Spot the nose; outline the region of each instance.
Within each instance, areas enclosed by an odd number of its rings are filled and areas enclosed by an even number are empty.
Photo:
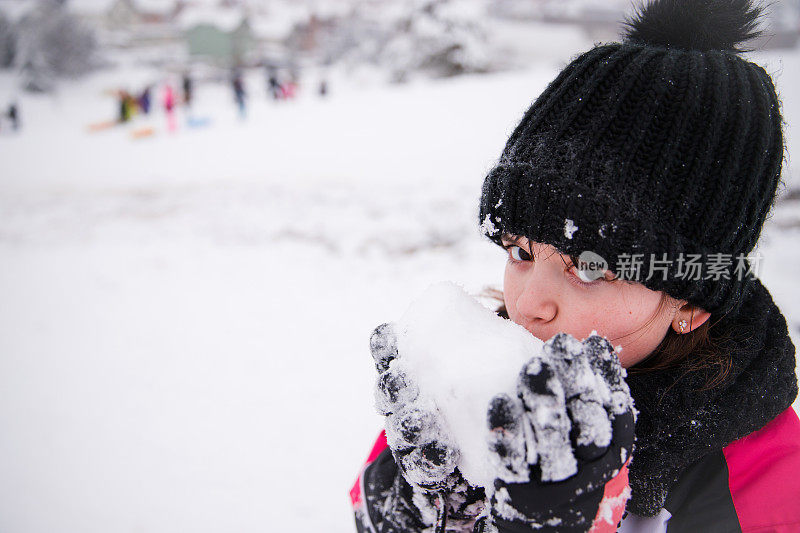
[[[549,266],[542,262],[526,272],[522,290],[517,298],[516,307],[518,312],[523,318],[528,329],[533,328],[540,332],[543,326],[552,322],[557,317],[559,309],[557,298],[555,280],[548,279]],[[531,331],[535,336],[536,331]]]

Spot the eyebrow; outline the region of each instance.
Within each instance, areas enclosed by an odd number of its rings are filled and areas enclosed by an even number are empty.
[[[501,240],[507,241],[512,244],[516,245],[527,250],[534,256],[533,247],[533,242],[528,239],[527,246],[525,246],[520,242],[526,237],[522,236],[518,236],[505,233],[501,235]],[[552,253],[562,256],[562,262],[563,260],[563,256],[572,257],[567,254],[561,253],[558,249],[554,247],[554,252]]]
[[[521,236],[516,236],[509,234],[502,234],[501,236],[501,240],[504,240],[515,244],[519,244],[523,237]]]

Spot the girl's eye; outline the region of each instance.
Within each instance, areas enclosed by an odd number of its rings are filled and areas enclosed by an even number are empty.
[[[570,279],[575,283],[582,286],[598,285],[601,281],[609,281],[613,280],[613,274],[607,270],[603,272],[601,276],[598,277],[596,272],[578,269],[575,261],[571,261],[567,269],[570,274]]]
[[[602,278],[597,278],[589,277],[589,272],[585,270],[580,270],[573,266],[569,270],[579,279],[584,283],[590,284],[601,279]]]
[[[514,245],[510,245],[506,247],[508,252],[511,259],[516,262],[530,261],[532,258],[530,254],[522,248],[518,246]]]

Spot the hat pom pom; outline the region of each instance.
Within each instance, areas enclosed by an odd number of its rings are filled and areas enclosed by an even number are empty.
[[[747,51],[739,47],[741,43],[762,35],[757,29],[763,14],[763,7],[754,4],[752,0],[652,0],[635,9],[633,13],[624,23],[623,40],[632,43],[702,51],[723,50],[738,53]]]

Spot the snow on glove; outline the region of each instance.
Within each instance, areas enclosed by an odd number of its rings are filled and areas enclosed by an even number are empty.
[[[549,531],[568,532],[615,531],[630,493],[627,483],[627,467],[634,443],[635,411],[628,387],[624,380],[625,374],[610,342],[594,333],[582,342],[565,333],[559,333],[545,343],[542,356],[531,359],[520,372],[516,396],[497,395],[488,408],[489,444],[496,476],[490,508],[476,525],[475,533]]]
[[[420,513],[423,521],[444,531],[444,522],[449,521],[447,531],[470,531],[476,518],[484,508],[484,490],[469,484],[456,467],[460,455],[444,426],[442,417],[434,404],[421,398],[417,384],[410,377],[398,352],[394,324],[386,323],[377,327],[371,335],[370,346],[378,374],[375,389],[375,401],[378,412],[386,417],[385,430],[388,444],[397,465],[406,481],[411,484],[413,505]],[[410,502],[403,502],[405,508]]]

